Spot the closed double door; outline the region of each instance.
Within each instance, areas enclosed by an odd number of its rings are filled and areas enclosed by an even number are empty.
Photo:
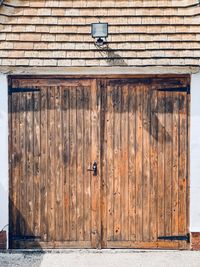
[[[9,98],[10,132],[9,137],[10,153],[10,247],[15,248],[174,248],[188,248],[188,136],[189,90],[187,77],[131,78],[84,78],[22,77],[24,78],[12,77],[10,81]]]

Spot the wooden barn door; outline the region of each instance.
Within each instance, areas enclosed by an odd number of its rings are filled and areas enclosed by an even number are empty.
[[[99,97],[95,80],[76,80],[70,79],[66,80],[52,79],[14,79],[10,91],[10,207],[10,248],[31,248],[38,247],[51,248],[68,247],[87,248],[100,246],[100,207],[100,179],[89,171],[95,160],[99,166]]]
[[[102,222],[102,246],[109,248],[188,248],[188,136],[188,102],[189,98],[188,89],[188,80],[178,78],[158,79],[151,79],[109,79],[105,87],[102,106],[105,118],[101,128],[102,146],[102,210],[101,214]]]
[[[9,98],[10,132],[10,248],[32,248],[36,247],[49,248],[158,248],[188,248],[188,168],[189,90],[188,77],[178,78],[142,78],[116,79],[112,78],[88,79],[30,78],[12,79]],[[97,166],[97,172],[89,170]]]

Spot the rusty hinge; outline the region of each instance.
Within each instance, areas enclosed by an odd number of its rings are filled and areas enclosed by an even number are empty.
[[[188,235],[184,235],[180,236],[182,235],[178,236],[162,236],[158,237],[159,240],[163,240],[178,241],[187,241],[189,244],[190,240],[190,234],[186,234]]]

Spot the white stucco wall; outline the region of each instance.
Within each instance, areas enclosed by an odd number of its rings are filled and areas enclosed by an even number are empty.
[[[6,75],[4,75],[0,74],[0,231],[5,225],[8,234],[8,226],[7,228],[8,220],[8,101],[7,96],[8,92],[7,79]]]
[[[191,183],[190,196],[190,232],[200,232],[200,73],[192,75],[191,86],[191,134],[190,145],[191,143],[190,150],[190,167],[191,165],[190,174]]]

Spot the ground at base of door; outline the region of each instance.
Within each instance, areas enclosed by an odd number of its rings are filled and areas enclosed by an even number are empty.
[[[147,267],[158,267],[166,266],[175,267],[200,267],[200,251],[177,251],[155,250],[130,250],[58,250],[52,251],[54,250],[36,251],[38,250],[16,251],[17,250],[0,253],[0,266],[3,267],[65,267],[69,266],[72,267],[98,267],[102,266],[109,267],[125,267],[132,266],[137,267],[138,266]]]

